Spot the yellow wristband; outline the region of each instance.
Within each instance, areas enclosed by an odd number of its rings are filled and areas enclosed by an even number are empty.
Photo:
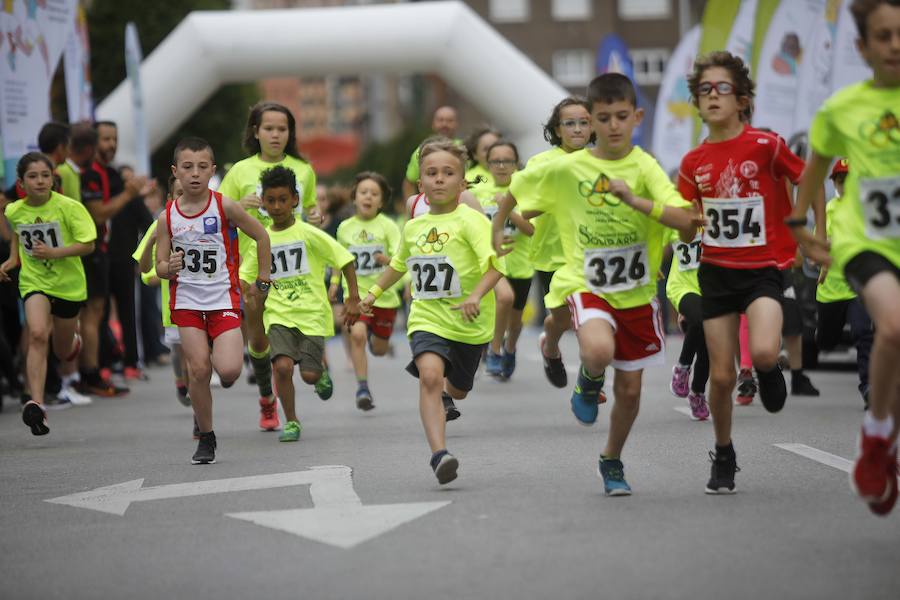
[[[659,221],[662,214],[664,210],[664,205],[661,203],[654,202],[653,206],[651,210],[648,214],[648,217],[656,221]]]
[[[368,293],[372,294],[375,299],[377,299],[383,294],[384,290],[377,284],[374,284],[369,288]]]

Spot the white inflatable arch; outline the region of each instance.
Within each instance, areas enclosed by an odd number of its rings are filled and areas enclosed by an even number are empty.
[[[517,143],[524,158],[547,148],[540,125],[567,92],[461,1],[330,8],[245,11],[193,12],[144,60],[140,71],[150,148],[155,149],[223,84],[255,81],[262,78],[281,76],[436,73]],[[125,80],[97,107],[97,119],[114,120],[119,126],[119,160],[135,164],[134,133],[130,85]],[[244,123],[235,123],[236,136]]]

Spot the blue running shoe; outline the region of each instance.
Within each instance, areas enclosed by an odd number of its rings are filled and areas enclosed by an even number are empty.
[[[505,379],[509,379],[515,371],[516,365],[516,353],[508,351],[504,348],[501,360],[501,377]]]
[[[606,400],[602,393],[605,380],[605,374],[595,379],[588,376],[582,365],[571,398],[571,409],[579,423],[589,426],[595,423],[598,415],[598,405]]]
[[[496,377],[501,375],[502,369],[502,359],[500,355],[495,353],[488,349],[486,356],[485,372],[490,375]]]
[[[606,458],[601,456],[598,462],[598,474],[602,479],[604,483],[604,488],[606,496],[627,496],[631,495],[631,489],[624,477],[624,466],[620,459]]]

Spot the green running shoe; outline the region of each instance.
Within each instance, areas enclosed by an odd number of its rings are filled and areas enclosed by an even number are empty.
[[[319,380],[314,387],[316,394],[324,401],[330,399],[333,394],[334,389],[333,382],[330,376],[328,369],[324,369]]]
[[[279,436],[279,442],[295,442],[299,440],[301,433],[301,424],[297,421],[287,421],[284,426],[282,433]]]

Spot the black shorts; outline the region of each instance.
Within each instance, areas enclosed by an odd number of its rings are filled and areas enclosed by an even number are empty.
[[[23,303],[33,296],[37,295],[41,295],[47,298],[50,304],[50,312],[52,316],[65,319],[70,319],[78,317],[80,310],[84,303],[83,302],[71,301],[62,299],[52,296],[40,291],[33,291],[26,294],[23,298]]]
[[[783,316],[782,336],[793,336],[803,334],[803,318],[800,304],[797,299],[794,283],[793,271],[789,269],[782,272],[783,282],[783,298],[782,302]]]
[[[82,257],[85,274],[88,293],[88,298],[101,297],[108,297],[110,289],[110,264],[108,252],[95,251],[88,255]]]
[[[539,282],[541,286],[541,290],[542,298],[549,292],[550,285],[554,272],[536,270],[535,272],[538,278]]]
[[[507,278],[514,292],[513,310],[522,311],[527,303],[532,281],[532,278],[524,279]]]
[[[781,303],[783,296],[783,280],[781,272],[774,267],[755,269],[733,269],[707,263],[701,263],[698,272],[698,280],[701,290],[703,319],[707,320],[734,313],[744,313],[749,305],[758,298],[769,297]]]
[[[410,337],[410,344],[412,355],[412,359],[405,369],[416,378],[420,375],[414,360],[421,354],[429,352],[439,355],[443,358],[445,367],[445,376],[452,386],[463,391],[469,391],[473,388],[474,377],[480,363],[481,357],[487,344],[472,345],[443,338],[433,333],[421,331],[414,331]]]
[[[882,272],[888,272],[893,273],[900,281],[900,269],[884,256],[872,251],[862,251],[845,264],[844,270],[844,274],[847,281],[857,294],[861,294],[862,289],[866,286],[870,279]]]

